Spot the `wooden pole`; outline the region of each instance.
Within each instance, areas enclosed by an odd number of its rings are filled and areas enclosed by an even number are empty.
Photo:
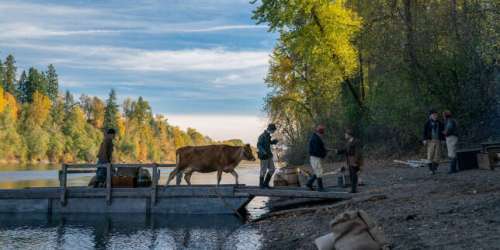
[[[159,176],[158,171],[159,171],[157,165],[154,165],[152,169],[152,173],[151,198],[151,205],[155,205],[156,204],[157,192],[157,185]]]
[[[108,205],[111,205],[111,196],[112,188],[111,171],[111,165],[109,162],[106,167],[107,168],[106,179],[106,189],[107,191],[106,196],[106,200]]]
[[[62,173],[60,185],[61,187],[61,192],[60,201],[62,206],[65,206],[66,204],[66,191],[67,183],[67,166],[66,164],[62,164]]]

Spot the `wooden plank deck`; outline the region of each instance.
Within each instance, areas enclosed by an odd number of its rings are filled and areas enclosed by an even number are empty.
[[[248,194],[254,196],[274,197],[293,198],[313,198],[328,199],[341,200],[348,199],[352,198],[353,194],[347,192],[331,191],[323,192],[311,191],[304,188],[298,188],[300,187],[292,188],[282,188],[260,189],[259,187],[249,186],[242,186],[234,188],[236,193]]]
[[[181,196],[191,197],[214,196],[222,195],[225,196],[238,196],[247,195],[254,196],[294,198],[344,199],[349,199],[353,197],[353,194],[347,192],[331,191],[324,192],[310,191],[306,189],[297,187],[295,188],[281,188],[261,189],[256,186],[252,186],[240,185],[236,186],[232,185],[221,185],[218,187],[215,185],[194,185],[190,186],[157,186],[157,197],[162,198]],[[60,188],[54,188],[48,187],[46,188],[7,189],[0,189],[0,199],[17,198],[57,198],[61,193]],[[107,197],[109,191],[105,188],[77,187],[67,187],[66,192],[67,198],[72,197]],[[146,197],[150,196],[151,188],[112,188],[112,197]]]

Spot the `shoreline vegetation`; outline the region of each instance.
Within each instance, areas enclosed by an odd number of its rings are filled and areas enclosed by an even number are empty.
[[[270,91],[265,98],[265,109],[274,123],[278,124],[278,131],[287,147],[284,158],[291,164],[301,165],[308,161],[306,142],[317,124],[326,125],[325,141],[333,148],[342,143],[343,131],[349,127],[363,142],[365,149],[374,149],[381,155],[415,152],[422,147],[422,130],[431,108],[439,111],[450,110],[459,125],[459,142],[466,145],[499,138],[500,134],[500,111],[499,47],[498,40],[500,28],[499,16],[500,2],[491,0],[479,1],[375,1],[353,0],[330,1],[316,0],[282,1],[263,0],[254,2],[253,19],[259,24],[267,25],[269,31],[279,35],[271,55],[270,65],[265,80]]]
[[[257,24],[265,24],[278,38],[271,55],[270,65],[265,80],[270,91],[265,98],[265,109],[273,123],[278,124],[278,131],[287,149],[283,157],[288,165],[306,165],[308,161],[307,143],[314,127],[321,124],[326,126],[325,145],[336,149],[342,142],[344,131],[351,128],[363,144],[363,154],[367,160],[360,175],[366,185],[359,188],[360,195],[376,195],[371,199],[352,200],[335,204],[305,204],[300,208],[271,213],[244,226],[259,230],[263,238],[263,249],[315,249],[314,239],[330,232],[329,223],[337,215],[349,209],[363,209],[380,224],[395,249],[497,249],[500,244],[500,194],[499,171],[475,170],[462,171],[451,175],[446,174],[448,166],[441,166],[436,175],[432,177],[427,169],[396,166],[388,160],[393,155],[410,156],[422,150],[422,130],[431,110],[444,111],[449,109],[458,123],[459,148],[466,148],[500,138],[500,90],[499,63],[500,2],[491,0],[479,1],[384,1],[344,0],[334,1],[312,0],[284,1],[263,0],[254,2],[253,18]],[[333,177],[323,179],[327,186],[333,186],[337,181]]]
[[[112,88],[106,100],[83,94],[77,99],[68,91],[60,93],[58,76],[54,66],[50,64],[45,72],[32,67],[21,73],[19,79],[15,78],[18,74],[14,55],[8,55],[3,63],[0,59],[0,163],[58,163],[95,162],[97,152],[103,136],[104,129],[113,128],[118,132],[115,141],[114,162],[175,162],[175,149],[190,145],[225,144],[236,146],[245,145],[240,139],[221,141],[215,141],[190,127],[185,131],[168,123],[168,117],[158,114],[154,115],[148,102],[140,96],[137,100],[126,98],[120,106],[117,102],[117,94]]]

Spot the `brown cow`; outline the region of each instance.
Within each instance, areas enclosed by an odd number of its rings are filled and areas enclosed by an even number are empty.
[[[190,146],[179,148],[176,152],[177,162],[177,166],[170,174],[167,182],[167,186],[175,176],[183,173],[185,174],[184,178],[188,185],[191,185],[190,179],[193,172],[207,173],[217,171],[217,184],[218,186],[221,180],[222,172],[231,173],[235,178],[237,186],[238,184],[238,176],[235,169],[242,160],[256,161],[249,143],[244,146],[215,145],[199,146]]]

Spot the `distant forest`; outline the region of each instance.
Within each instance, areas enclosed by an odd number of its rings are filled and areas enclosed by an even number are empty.
[[[136,100],[127,98],[120,107],[117,103],[116,91],[111,90],[107,100],[102,100],[97,97],[82,95],[76,99],[70,92],[60,93],[58,77],[55,67],[51,65],[44,71],[31,67],[27,72],[23,71],[16,80],[17,70],[14,56],[8,55],[5,60],[0,62],[0,161],[9,162],[33,162],[37,161],[54,162],[95,162],[97,151],[103,137],[103,131],[108,128],[115,128],[118,133],[116,140],[114,157],[117,162],[160,162],[175,161],[175,149],[187,145],[200,145],[216,143],[223,143],[233,145],[243,145],[242,141],[237,139],[221,142],[216,142],[192,128],[183,131],[178,127],[169,125],[166,118],[161,115],[153,115],[152,110],[147,101],[140,97]]]

